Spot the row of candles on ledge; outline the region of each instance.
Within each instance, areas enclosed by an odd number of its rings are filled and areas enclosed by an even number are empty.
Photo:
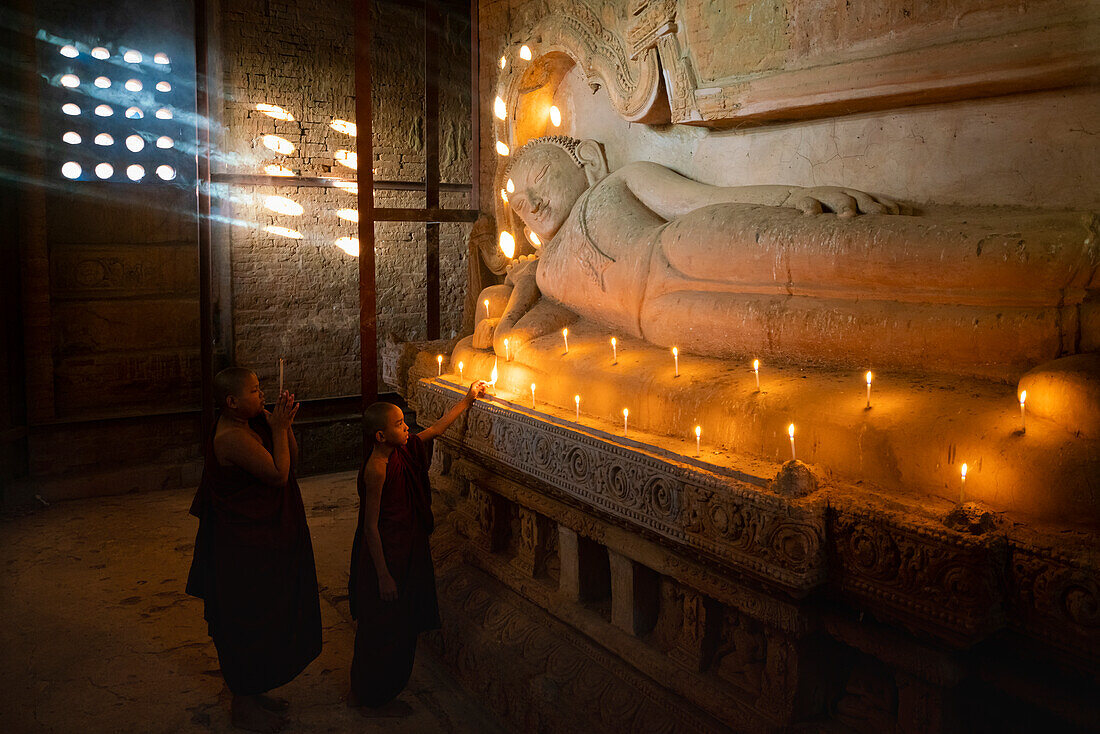
[[[1023,390],[1019,396],[1021,433],[1026,433],[1026,403],[1027,391]],[[864,376],[866,384],[866,409],[872,409],[871,399],[872,385],[874,377],[873,372],[867,371]],[[790,423],[787,430],[791,449],[791,459],[796,460],[795,433],[795,423]],[[754,359],[752,365],[757,391],[760,391],[760,359]],[[962,502],[968,468],[967,462],[961,465],[960,503]],[[677,347],[672,347],[671,354],[673,359],[674,377],[679,377],[679,353]],[[612,351],[612,365],[618,364],[618,343],[616,337],[610,337],[610,344]],[[701,456],[701,425],[696,425],[694,429],[696,444],[696,456]],[[629,424],[629,409],[624,407],[622,411],[624,431],[624,436],[628,436]],[[575,418],[579,422],[581,397],[578,393],[574,396],[575,408]],[[536,383],[530,383],[532,409],[536,409]],[[561,333],[564,341],[565,353],[569,352],[568,337],[568,328],[563,328]],[[509,339],[504,339],[506,361],[511,361]],[[442,374],[443,355],[437,355],[438,376]],[[464,363],[460,361],[457,365],[460,380],[463,379]],[[497,377],[497,369],[494,363],[491,385],[495,384]],[[489,300],[484,300],[487,316],[489,312]]]

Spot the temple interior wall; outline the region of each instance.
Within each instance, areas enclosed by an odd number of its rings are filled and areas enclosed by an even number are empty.
[[[278,357],[285,356],[287,376],[304,399],[356,395],[359,391],[358,261],[332,245],[338,237],[357,237],[357,224],[337,217],[337,209],[356,208],[355,196],[338,188],[232,187],[228,193],[227,211],[241,225],[226,227],[226,246],[231,261],[234,362],[255,366],[263,380],[274,378]],[[227,0],[223,12],[224,172],[260,173],[267,164],[281,164],[301,176],[354,177],[354,171],[335,162],[338,150],[355,150],[355,138],[330,128],[332,119],[355,120],[353,3],[348,0],[328,0],[305,10],[298,4]],[[378,180],[423,182],[425,173],[422,106],[424,37],[422,14],[414,8],[375,2],[373,46],[374,176]],[[379,343],[391,332],[406,340],[426,338],[425,253],[424,225],[409,223],[376,224],[376,270]],[[448,18],[441,53],[440,175],[443,182],[468,182],[469,160],[464,140],[469,136],[468,26]],[[466,274],[466,225],[443,225],[440,232],[441,336],[452,336],[460,326]],[[264,210],[262,197],[271,194],[290,198],[305,206],[302,216],[292,217]],[[376,206],[423,206],[422,193],[378,191]],[[297,147],[285,157],[263,147],[263,135],[283,136]],[[277,104],[295,115],[295,121],[277,121],[254,109],[257,103]],[[303,239],[292,240],[263,231],[268,224],[300,230]],[[464,194],[442,194],[443,206],[464,206]]]
[[[635,160],[653,160],[704,182],[720,185],[780,183],[805,186],[846,185],[913,202],[970,205],[1004,205],[1090,209],[1100,204],[1100,148],[1095,143],[1095,114],[1100,98],[1096,85],[1036,92],[967,97],[944,103],[884,106],[879,111],[813,115],[795,111],[787,122],[732,122],[732,129],[721,130],[682,124],[650,126],[626,122],[614,112],[605,86],[594,93],[578,67],[573,67],[553,98],[563,114],[562,132],[603,142],[612,169]],[[866,58],[983,36],[1010,47],[1018,24],[1041,29],[1045,18],[1059,18],[1080,8],[1076,0],[1054,0],[1025,8],[998,2],[962,2],[913,5],[903,2],[845,4],[808,0],[746,4],[682,2],[676,5],[680,44],[694,62],[699,86],[752,82],[765,74],[827,66],[853,58]],[[497,63],[502,53],[512,53],[542,17],[567,10],[571,0],[503,0],[482,5],[481,44],[482,100],[488,110],[501,71]],[[621,33],[632,21],[627,2],[606,4],[601,20]],[[492,133],[482,130],[483,181],[491,183],[497,160]],[[958,46],[956,68],[967,68],[966,47]],[[792,97],[819,89],[783,88]],[[483,186],[483,207],[491,200]]]

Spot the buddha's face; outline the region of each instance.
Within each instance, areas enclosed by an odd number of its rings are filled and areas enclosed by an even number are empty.
[[[508,196],[509,204],[531,231],[535,232],[542,241],[546,242],[554,236],[567,218],[575,202],[588,187],[588,182],[583,168],[579,166],[567,152],[554,144],[541,144],[524,152],[522,157],[516,161],[508,174],[516,190]]]

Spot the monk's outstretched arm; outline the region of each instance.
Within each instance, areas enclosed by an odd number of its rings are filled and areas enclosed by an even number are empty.
[[[466,395],[432,425],[419,433],[418,437],[425,442],[432,440],[440,435],[466,410],[472,405],[475,399],[484,395],[488,385],[480,380],[472,383]]]
[[[838,187],[805,187],[781,185],[767,185],[732,187],[720,187],[694,181],[658,164],[647,162],[639,162],[626,165],[613,174],[622,178],[634,196],[663,219],[672,220],[701,207],[722,203],[786,207],[796,208],[806,214],[818,214],[828,210],[842,216],[875,213],[898,214],[901,207],[894,201],[854,189]]]
[[[367,544],[377,574],[380,597],[387,602],[397,599],[397,586],[388,569],[385,558],[378,526],[382,488],[385,480],[385,467],[373,464],[369,458],[364,471],[365,493],[364,491],[363,537]]]

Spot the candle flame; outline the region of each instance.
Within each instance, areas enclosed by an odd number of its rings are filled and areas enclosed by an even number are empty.
[[[963,480],[965,480],[968,470],[968,466],[965,462],[961,466],[961,476]]]
[[[673,347],[672,349],[672,353],[674,357],[678,356],[678,349],[677,347]]]
[[[532,57],[532,53],[531,50],[527,45],[523,45],[519,52],[519,56],[524,60],[530,61]]]
[[[1027,392],[1025,389],[1024,391],[1022,391],[1019,397],[1019,401],[1021,406],[1025,405],[1026,400]]]
[[[494,101],[494,115],[501,120],[505,120],[507,116],[507,111],[505,101],[499,96],[497,96]]]
[[[531,391],[533,395],[534,393],[536,388],[536,384],[535,383],[531,383]]]
[[[626,408],[624,408],[622,412],[624,417],[624,419],[628,417],[629,413],[629,410]]]
[[[872,381],[873,377],[872,371],[868,371],[865,376],[867,385],[870,385]]]
[[[758,359],[754,359],[753,363],[753,367],[754,371],[758,371],[760,363]]]
[[[535,247],[541,247],[542,243],[541,239],[538,236],[536,232],[530,231],[528,234],[528,238]]]
[[[507,231],[502,231],[499,240],[499,247],[505,256],[511,260],[515,254],[515,240],[512,234]]]
[[[614,348],[617,344],[617,342],[616,338],[612,337],[610,341],[611,344]]]
[[[560,127],[562,118],[559,108],[553,105],[550,108],[549,113],[550,121],[554,127]]]
[[[504,204],[508,204],[509,202],[508,198],[507,193],[504,189],[501,189],[500,192],[501,198]]]
[[[562,331],[563,338],[568,336],[568,328],[563,328]]]
[[[489,385],[494,387],[498,379],[498,373],[497,360],[494,360],[494,364],[491,371]]]
[[[437,355],[437,363],[441,364],[443,360],[443,356],[441,355]]]
[[[458,363],[458,367],[460,374],[461,374],[464,368],[464,363],[465,362],[461,361]]]
[[[578,394],[574,396],[575,403],[579,406],[580,399],[580,395]]]
[[[701,435],[701,426],[697,425],[695,428],[695,434],[698,439]]]
[[[507,64],[507,60],[505,56],[501,56],[499,63],[501,69],[504,70]]]
[[[788,427],[788,434],[791,439],[793,439],[795,428],[793,423],[791,423]]]
[[[506,191],[509,193],[514,193],[515,187],[513,180],[509,178],[506,182]]]
[[[495,145],[496,151],[499,155],[503,156],[507,156],[510,154],[510,150],[508,146],[502,141],[498,140]]]

